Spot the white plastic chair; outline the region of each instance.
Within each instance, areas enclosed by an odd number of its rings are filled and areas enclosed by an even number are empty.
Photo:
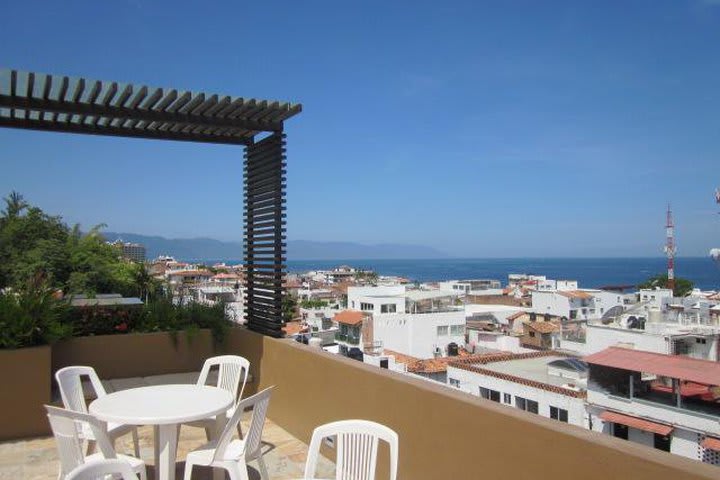
[[[377,452],[379,440],[383,440],[389,444],[390,452],[390,480],[396,480],[398,460],[398,434],[391,429],[381,424],[365,420],[346,420],[329,423],[318,427],[313,431],[304,475],[304,479],[312,479],[315,475],[321,442],[324,438],[335,436],[337,453],[336,464],[336,480],[374,480],[377,460]]]
[[[106,427],[105,423],[88,414],[46,405],[48,416],[57,445],[60,462],[59,480],[68,479],[71,471],[84,464],[104,460],[121,460],[129,465],[135,473],[139,475],[141,480],[146,480],[146,465],[141,459],[116,453],[106,432]],[[86,425],[92,432],[100,452],[85,456],[82,450],[82,440],[79,433],[78,424]]]
[[[114,459],[116,460],[101,460],[79,466],[67,475],[67,480],[105,480],[106,478],[118,478],[118,474],[124,480],[139,480],[128,463],[122,460]],[[112,474],[112,477],[107,476]]]
[[[94,369],[88,366],[70,366],[58,370],[55,375],[65,408],[80,413],[88,413],[84,392],[82,386],[82,377],[85,376],[89,378],[96,396],[99,398],[108,395]],[[107,427],[107,435],[113,442],[118,438],[128,433],[132,433],[135,457],[139,457],[139,445],[137,427],[132,425],[109,423]],[[91,453],[96,440],[91,429],[84,425],[81,432],[81,437],[89,443],[87,453]]]
[[[211,368],[218,366],[218,377],[216,386],[229,392],[233,395],[234,403],[226,413],[227,416],[232,416],[237,406],[237,402],[241,399],[247,380],[250,363],[245,357],[231,355],[223,355],[209,358],[205,361],[197,382],[198,385],[206,385]],[[207,440],[209,441],[215,428],[215,416],[183,424],[205,429]],[[238,432],[241,437],[242,435],[239,424],[238,425]]]
[[[248,480],[247,463],[257,459],[262,480],[269,480],[267,469],[262,456],[261,441],[263,428],[273,386],[239,402],[232,417],[228,421],[222,433],[219,438],[189,453],[186,458],[184,480],[190,480],[192,476],[192,470],[195,465],[208,466],[227,470],[231,480]],[[233,439],[233,433],[237,427],[243,412],[252,406],[252,416],[249,429],[244,439]]]

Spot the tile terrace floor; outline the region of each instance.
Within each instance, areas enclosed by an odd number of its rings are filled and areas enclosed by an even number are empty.
[[[0,479],[53,480],[57,479],[59,463],[55,443],[51,436],[34,439],[0,443]],[[302,478],[307,454],[307,446],[270,420],[267,420],[263,434],[265,457],[271,479],[278,480]],[[178,450],[178,462],[176,466],[176,478],[183,479],[184,459],[187,453],[206,442],[203,428],[182,427]],[[140,427],[139,432],[141,456],[151,468],[153,461],[153,436],[152,427]],[[334,478],[334,465],[328,460],[321,458],[318,474],[319,478]],[[133,450],[131,436],[127,435],[117,440],[116,448],[118,452],[132,454]],[[193,470],[193,479],[212,479],[211,471],[200,466]],[[251,462],[249,472],[251,480],[260,479],[256,462]],[[153,469],[148,467],[149,480],[154,478]],[[247,431],[248,424],[244,421],[243,430]]]
[[[43,437],[34,439],[0,442],[0,480],[20,479],[35,480],[57,480],[59,463],[54,437]],[[302,478],[307,456],[307,445],[294,437],[269,419],[265,423],[263,434],[263,448],[270,478],[280,480]],[[184,471],[184,459],[187,453],[206,442],[204,429],[184,426],[179,437],[176,470],[176,478],[182,479]],[[127,379],[104,382],[108,391],[142,385],[162,383],[191,383],[177,380],[188,380],[180,375],[138,379]],[[139,427],[139,434],[141,458],[148,464],[148,477],[153,480],[153,434],[152,427]],[[334,478],[334,464],[321,456],[317,476],[321,478]],[[120,453],[133,454],[132,438],[129,434],[117,439],[116,450]],[[212,479],[211,470],[197,466],[193,471],[193,480]],[[256,462],[251,462],[249,470],[250,480],[260,479]],[[247,417],[243,422],[243,431],[247,431],[249,425]]]

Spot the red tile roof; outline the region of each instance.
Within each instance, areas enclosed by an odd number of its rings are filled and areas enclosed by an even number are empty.
[[[385,349],[383,354],[395,356],[395,362],[405,364],[408,372],[415,373],[437,373],[446,372],[448,364],[453,361],[472,356],[463,349],[459,349],[458,356],[450,356],[425,359],[421,359],[390,350]]]
[[[334,319],[336,322],[352,326],[356,325],[361,324],[365,316],[363,312],[348,310],[346,310],[335,314]]]
[[[590,364],[639,372],[649,373],[662,376],[712,385],[720,385],[720,362],[701,360],[682,356],[661,354],[616,347],[611,347],[583,358],[583,360]]]
[[[670,434],[673,430],[672,426],[654,422],[641,418],[609,411],[604,411],[598,416],[603,420],[608,422],[617,423],[641,430],[666,436]]]
[[[529,327],[529,328],[538,332],[542,334],[546,334],[553,333],[559,331],[559,326],[553,322],[545,321],[528,321],[524,323]]]
[[[568,298],[587,299],[593,298],[593,296],[589,293],[584,291],[578,290],[574,290],[570,291],[558,291],[557,293]]]
[[[285,332],[286,336],[290,336],[305,332],[309,330],[307,326],[302,324],[301,322],[296,322],[287,322],[285,326],[281,329]]]

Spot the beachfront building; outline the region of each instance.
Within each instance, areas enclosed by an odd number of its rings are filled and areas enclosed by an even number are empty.
[[[501,295],[503,291],[501,283],[499,280],[489,279],[476,279],[472,280],[455,280],[440,282],[438,282],[438,287],[440,291],[464,295]]]
[[[112,246],[117,249],[121,257],[127,260],[140,263],[146,262],[146,250],[145,246],[139,243],[125,242],[118,238],[116,241],[108,243]]]
[[[584,358],[590,367],[587,394],[588,410],[591,420],[591,428],[596,431],[700,461],[720,465],[720,363],[680,356],[638,351],[625,348],[612,347]]]
[[[503,353],[468,357],[450,362],[447,371],[447,384],[462,391],[514,408],[585,428],[589,426],[585,406],[585,387],[587,379],[587,364],[575,358],[549,351],[517,354]]]

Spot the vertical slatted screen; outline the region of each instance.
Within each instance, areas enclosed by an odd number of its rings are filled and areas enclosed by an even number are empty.
[[[259,141],[246,147],[244,170],[245,198],[244,241],[246,277],[245,313],[248,327],[252,330],[274,337],[281,337],[283,288],[285,269],[285,164],[285,134],[275,133]]]

